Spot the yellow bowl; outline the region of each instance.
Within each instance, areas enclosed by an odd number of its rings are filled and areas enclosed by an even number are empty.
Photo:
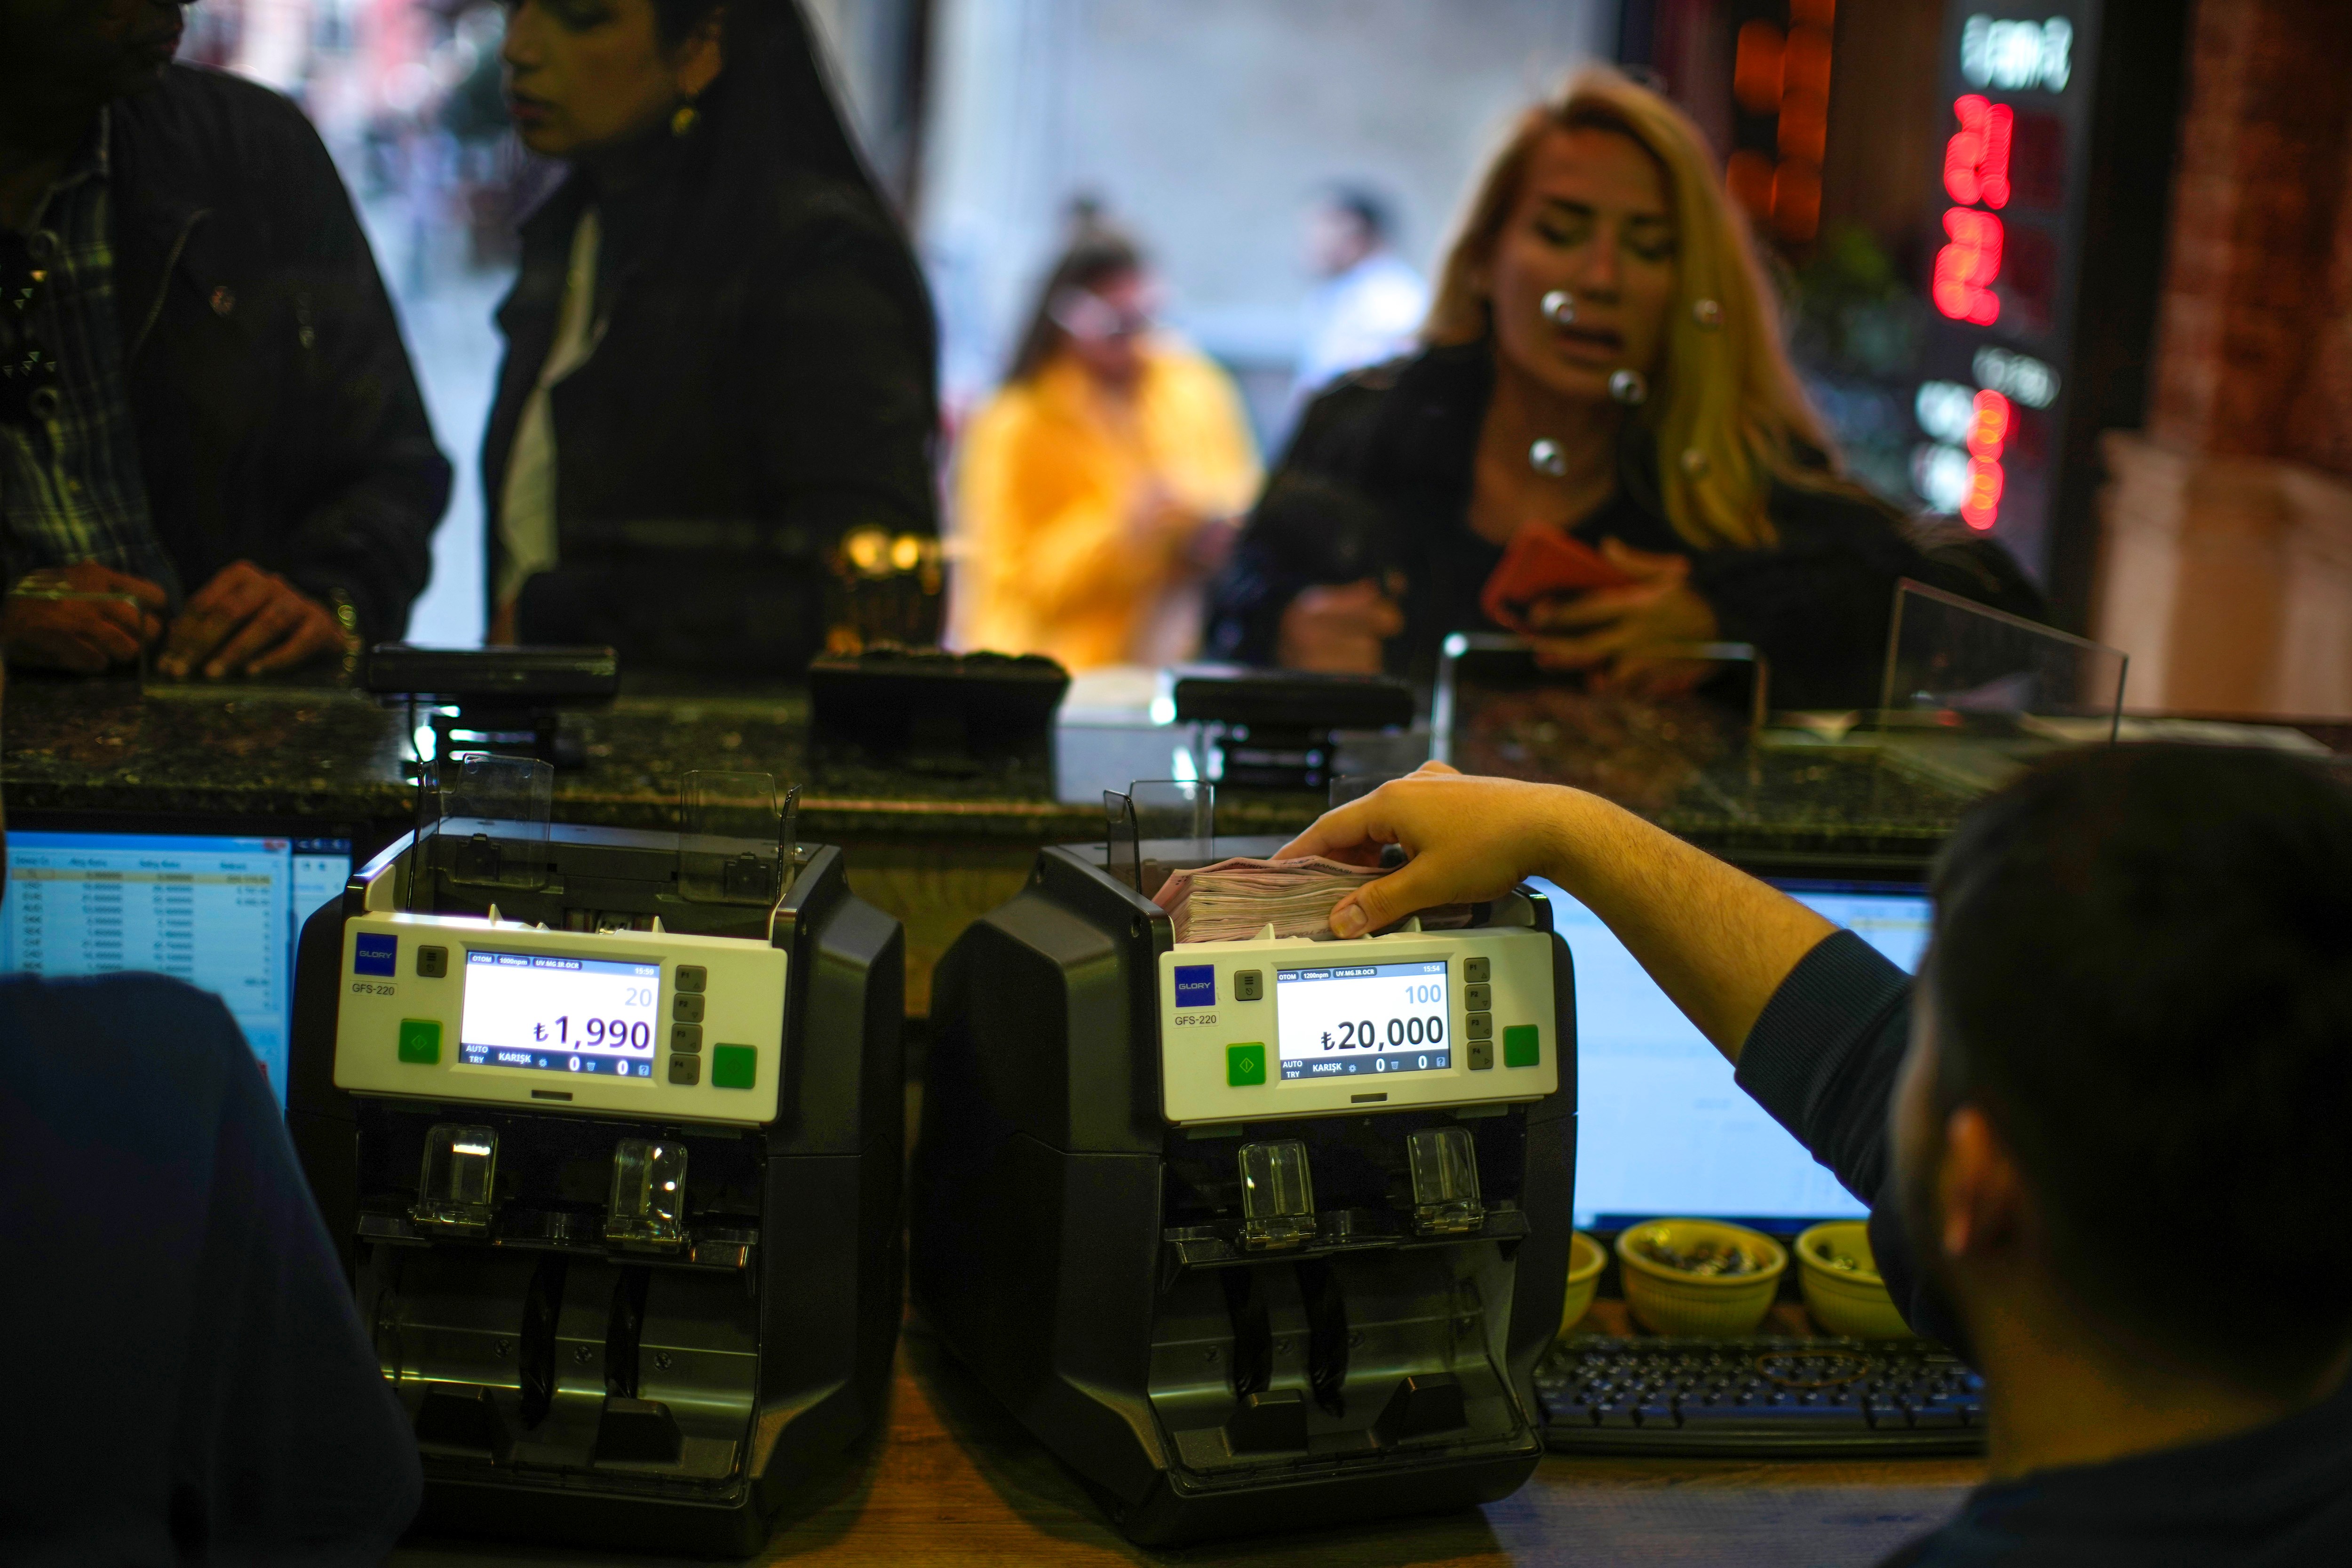
[[[1571,1233],[1571,1249],[1559,1337],[1565,1338],[1588,1311],[1594,1299],[1599,1279],[1607,1263],[1607,1253],[1589,1236],[1580,1231]]]
[[[1895,1306],[1875,1265],[1864,1221],[1834,1221],[1814,1226],[1801,1235],[1796,1244],[1803,1295],[1811,1316],[1824,1332],[1859,1338],[1885,1339],[1910,1337],[1912,1331]],[[1832,1256],[1846,1256],[1861,1266],[1858,1269],[1838,1269],[1827,1261]]]
[[[1737,1337],[1750,1332],[1769,1311],[1788,1261],[1787,1249],[1770,1237],[1746,1227],[1703,1220],[1664,1218],[1631,1226],[1619,1236],[1616,1250],[1622,1265],[1625,1297],[1632,1314],[1640,1324],[1660,1334],[1706,1337]],[[1704,1243],[1738,1246],[1763,1260],[1764,1268],[1752,1273],[1723,1276],[1697,1275],[1673,1268],[1644,1256],[1633,1243],[1654,1238],[1680,1248]]]

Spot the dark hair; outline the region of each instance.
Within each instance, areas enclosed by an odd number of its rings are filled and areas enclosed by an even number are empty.
[[[1352,217],[1375,244],[1385,244],[1393,237],[1393,222],[1388,204],[1370,187],[1341,183],[1328,188],[1323,198],[1328,205]]]
[[[713,11],[723,9],[721,73],[700,100],[704,126],[696,138],[720,181],[752,174],[764,185],[781,166],[820,175],[889,210],[845,123],[814,34],[799,0],[655,0],[656,36],[666,47],[676,47]]]
[[[1052,315],[1054,303],[1066,289],[1094,290],[1118,278],[1141,271],[1146,263],[1139,247],[1124,234],[1102,222],[1091,204],[1073,208],[1077,219],[1074,237],[1042,283],[1007,373],[1007,383],[1025,382],[1040,373],[1061,346],[1066,335]]]
[[[2352,790],[2318,765],[2271,753],[2147,745],[2075,753],[2035,770],[1974,809],[1940,855],[1934,878],[1937,915],[1930,973],[1947,1099],[1979,1105],[2011,1148],[2045,1222],[2060,1281],[2098,1320],[2162,1352],[2273,1391],[2303,1387],[2352,1340],[2352,1249],[2340,1245],[2352,1199]]]
[[[655,12],[656,35],[666,46],[674,47],[680,44],[706,16],[729,0],[650,0]]]
[[[890,299],[926,367],[935,359],[936,333],[929,291],[896,210],[874,178],[848,128],[801,0],[655,0],[657,36],[673,47],[723,3],[722,70],[699,100],[699,124],[677,145],[680,163],[668,194],[672,207],[663,226],[665,251],[678,256],[718,254],[741,243],[748,216],[791,204],[856,229],[873,238],[871,283]]]

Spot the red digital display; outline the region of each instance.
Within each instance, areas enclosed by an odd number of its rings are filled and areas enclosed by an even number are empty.
[[[2069,57],[2076,39],[2071,16],[2028,21],[1971,15],[1958,27],[1957,69],[1945,77],[1951,115],[1940,166],[1943,243],[1935,247],[1927,295],[1939,314],[1964,328],[1991,329],[2005,340],[2047,340],[2055,332],[2067,280],[2065,205],[2070,184],[2069,143],[2082,89],[2056,106],[2061,112],[2014,107],[1990,97],[2036,91],[2057,100],[2076,76]],[[1973,341],[1977,333],[1938,329],[1938,357],[1948,361],[1970,354],[1976,389],[1938,377],[1917,387],[1918,428],[1929,440],[1913,450],[1913,482],[1934,510],[1958,516],[1975,531],[1991,531],[2000,515],[2010,466],[2019,466],[2029,531],[2042,521],[2037,492],[2048,464],[2043,421],[2056,396],[2057,372],[2018,349]]]
[[[1965,495],[1958,515],[1970,529],[1990,531],[1996,521],[2005,478],[2001,465],[1996,461],[1974,458],[1969,464]]]
[[[1936,259],[1931,291],[1935,306],[1949,319],[1989,326],[2000,318],[2000,301],[1990,287],[2000,273],[2005,235],[2000,219],[1991,214],[1957,206],[1945,213],[1944,226],[1949,243],[1941,247]]]
[[[1951,199],[1965,205],[1979,203],[1996,210],[2007,205],[2011,196],[2010,164],[2014,129],[2014,111],[2007,105],[1991,104],[1980,95],[1970,94],[1955,100],[1954,110],[1961,129],[1948,140],[1943,182]]]
[[[2011,415],[2010,401],[2000,393],[1988,389],[1980,391],[1975,396],[1966,447],[1972,458],[1996,461],[2000,456],[2011,429]]]
[[[1975,395],[1966,443],[1970,458],[1960,512],[1963,521],[1978,531],[1990,530],[1997,519],[1999,503],[2006,479],[2000,459],[2013,423],[2011,401],[2000,392],[1985,389]]]

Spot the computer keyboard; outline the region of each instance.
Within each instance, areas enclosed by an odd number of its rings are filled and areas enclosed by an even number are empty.
[[[1565,1341],[1538,1366],[1535,1382],[1545,1414],[1548,1447],[1557,1452],[1747,1456],[1843,1456],[1979,1453],[1984,1446],[1981,1378],[1948,1352],[1918,1342],[1819,1338],[1760,1338],[1729,1341],[1591,1336]]]

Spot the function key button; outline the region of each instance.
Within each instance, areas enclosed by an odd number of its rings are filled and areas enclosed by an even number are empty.
[[[1464,976],[1465,984],[1487,984],[1490,980],[1491,959],[1484,956],[1467,957],[1464,962]]]
[[[713,1047],[711,1082],[715,1088],[749,1090],[754,1087],[756,1079],[757,1048],[748,1046],[719,1043]]]
[[[676,968],[673,989],[681,994],[701,994],[707,989],[707,970],[705,966],[681,964]]]
[[[1465,1007],[1471,1012],[1488,1012],[1491,1008],[1492,985],[1487,984],[1472,984],[1465,986]]]
[[[1467,1052],[1468,1066],[1470,1070],[1489,1070],[1495,1066],[1493,1044],[1490,1039],[1468,1042]]]
[[[702,1042],[702,1030],[699,1025],[685,1024],[675,1024],[672,1030],[671,1049],[675,1052],[691,1054],[700,1052]]]
[[[401,1019],[397,1035],[397,1056],[400,1062],[421,1065],[436,1065],[439,1062],[443,1030],[442,1025],[437,1019]]]
[[[1237,971],[1234,975],[1234,994],[1236,1001],[1248,1002],[1262,1000],[1264,995],[1264,981],[1262,972],[1255,970]]]
[[[416,950],[416,974],[425,978],[444,978],[447,973],[447,948],[437,945],[424,945]]]
[[[691,1055],[672,1055],[669,1059],[667,1078],[669,1084],[689,1086],[698,1085],[700,1079],[701,1062],[698,1057]]]
[[[1493,1035],[1493,1021],[1491,1012],[1471,1012],[1465,1016],[1465,1032],[1468,1038],[1474,1041],[1490,1041]]]
[[[700,1024],[704,1017],[705,996],[696,994],[681,994],[674,997],[674,1019],[680,1023]]]

